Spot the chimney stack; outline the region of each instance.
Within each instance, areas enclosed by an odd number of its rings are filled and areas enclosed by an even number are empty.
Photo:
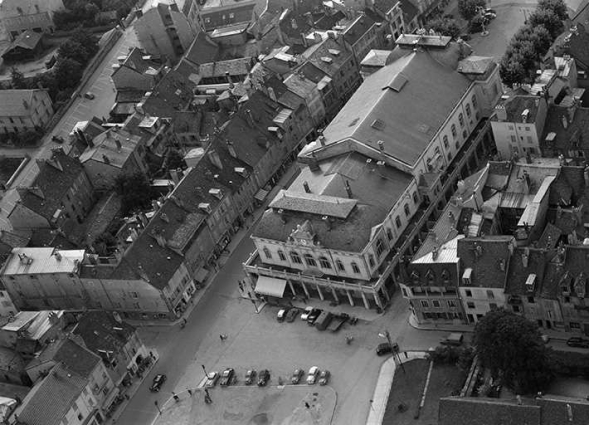
[[[214,149],[210,149],[208,152],[209,159],[217,168],[222,169],[223,169],[223,165],[220,159],[219,155]]]
[[[122,147],[121,141],[117,138],[116,137],[114,138],[117,150],[117,151],[121,151]]]
[[[246,112],[245,110],[247,120],[250,127],[254,128],[255,126],[253,115],[250,109],[246,109]]]
[[[311,193],[311,191],[307,181],[304,181],[303,184],[304,189],[306,193]]]
[[[499,104],[495,106],[495,114],[497,118],[497,120],[503,122],[507,120],[507,114],[505,106],[501,104]]]
[[[232,142],[228,139],[227,138],[226,142],[228,149],[229,152],[232,157],[237,158],[237,154],[235,150],[235,148]]]
[[[351,188],[348,180],[346,180],[345,185],[346,191],[349,198],[353,198],[353,196]]]
[[[272,87],[268,87],[268,95],[272,101],[277,102],[277,98],[274,89]]]
[[[227,72],[226,70],[225,74],[227,81],[229,84],[229,88],[232,89],[235,87],[234,82],[233,84],[232,78],[228,70]]]
[[[384,153],[384,142],[381,140],[380,139],[377,143],[380,151],[383,153]]]

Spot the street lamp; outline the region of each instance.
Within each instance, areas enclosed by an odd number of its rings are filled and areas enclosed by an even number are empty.
[[[161,415],[162,413],[161,408],[160,410],[159,404],[157,400],[156,401],[155,399],[154,404],[156,407],[159,413],[157,414]]]
[[[204,364],[201,364],[201,366],[205,374],[205,377],[208,378],[208,374],[207,372]]]
[[[392,354],[394,358],[396,358],[397,361],[401,367],[404,373],[406,373],[404,366],[399,356],[399,347],[397,343],[393,344],[390,337],[390,333],[386,329],[385,331],[378,334],[378,336],[382,338],[386,338],[388,343],[392,350]]]

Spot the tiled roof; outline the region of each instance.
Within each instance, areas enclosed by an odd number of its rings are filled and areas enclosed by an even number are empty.
[[[200,76],[204,78],[218,77],[225,76],[227,72],[231,76],[244,76],[248,74],[252,67],[253,63],[253,58],[248,57],[209,63],[200,64]]]
[[[461,270],[472,268],[471,279],[471,285],[477,287],[483,287],[504,288],[505,286],[511,251],[515,244],[515,240],[513,236],[487,236],[483,238],[465,238],[458,241],[458,256],[461,261]]]
[[[9,51],[17,47],[20,47],[26,49],[34,49],[41,40],[43,36],[43,33],[38,33],[34,31],[30,30],[26,30],[17,37],[10,45],[6,51]]]
[[[378,141],[383,141],[385,153],[409,165],[413,166],[442,125],[446,122],[447,116],[460,100],[471,84],[467,78],[433,59],[429,53],[424,51],[409,52],[404,57],[372,74],[354,94],[324,131],[327,145],[347,139],[353,139],[374,149],[379,150]],[[383,122],[382,126],[372,125],[377,121]]]
[[[574,118],[571,120],[568,108],[552,105],[548,108],[541,144],[543,150],[549,149],[556,155],[563,152],[568,157],[568,150],[589,150],[589,108],[577,108],[574,114]],[[547,141],[546,138],[551,132],[553,141]],[[566,128],[564,123],[566,119]]]
[[[151,56],[147,55],[138,48],[133,48],[119,68],[114,71],[112,75],[116,74],[121,67],[126,67],[135,71],[140,74],[144,74],[146,71],[151,70],[151,72],[155,74],[162,66],[162,64],[148,59],[143,59]]]
[[[550,249],[554,249],[559,241],[562,234],[561,230],[552,224],[548,222],[543,232],[537,243],[537,248]]]
[[[196,85],[186,77],[176,71],[172,70],[165,75],[152,92],[149,98],[144,101],[143,108],[148,115],[164,118],[168,118],[172,117],[175,111],[184,109],[192,99],[193,95],[193,90]]]
[[[308,62],[314,65],[332,78],[337,78],[343,64],[347,62],[353,54],[346,49],[345,45],[331,38],[326,38],[325,40],[308,48],[302,55]],[[326,61],[327,57],[330,61]],[[340,53],[335,54],[336,51]]]
[[[0,90],[0,117],[27,117],[33,113],[31,106],[33,103],[33,96],[36,94],[47,93],[47,91],[42,89],[22,90],[14,90]]]
[[[63,423],[65,416],[71,408],[74,402],[81,396],[82,392],[88,383],[88,379],[81,376],[73,372],[61,365],[56,365],[42,381],[38,382],[24,399],[16,412],[17,412],[19,421],[28,425],[59,425]]]
[[[585,23],[578,23],[567,31],[565,31],[557,38],[553,44],[552,50],[554,51],[554,56],[561,56],[564,54],[568,54],[576,60],[578,68],[587,70],[589,67],[589,32],[587,32],[587,28],[589,28],[589,22]]]
[[[18,189],[20,199],[23,205],[49,220],[52,218],[56,210],[61,207],[62,200],[80,174],[85,173],[83,168],[78,159],[67,156],[62,150],[58,149],[53,151],[52,156],[49,160],[37,160],[39,171],[34,181],[30,186],[32,188],[39,188],[34,190],[27,188]]]
[[[66,339],[61,344],[53,356],[53,360],[66,366],[68,370],[74,372],[82,377],[89,378],[100,361],[100,357],[70,339]],[[59,342],[54,343],[59,345]]]
[[[510,261],[505,290],[505,294],[524,296],[528,295],[533,296],[539,293],[541,288],[549,258],[546,249],[527,248],[519,248],[515,249]],[[530,274],[536,275],[535,286],[529,289],[525,286]]]
[[[137,148],[141,141],[141,137],[120,129],[112,128],[91,140],[94,146],[86,149],[79,158],[82,163],[92,160],[104,163],[123,169],[129,158]]]
[[[578,6],[574,13],[572,14],[571,19],[574,24],[589,25],[589,0],[583,0]]]
[[[401,8],[403,12],[405,25],[406,24],[407,26],[419,13],[419,9],[409,0],[400,0],[401,4]],[[387,0],[390,1],[392,0]]]
[[[369,16],[363,14],[358,17],[344,30],[343,34],[344,40],[353,46],[357,42],[374,26],[376,22]]]
[[[538,111],[538,104],[539,100],[538,96],[525,96],[522,95],[518,96],[514,96],[505,101],[504,104],[507,116],[505,122],[510,122],[523,123],[522,114],[525,110],[529,111],[528,117],[526,121],[528,123],[534,123],[536,119],[536,115]],[[496,117],[492,119],[496,120]]]
[[[199,134],[203,115],[201,111],[179,111],[174,115],[173,124],[175,132],[180,133],[194,133]]]
[[[78,323],[73,332],[81,337],[88,349],[94,353],[99,354],[99,350],[113,351],[116,355],[127,343],[136,331],[135,327],[123,321],[117,321],[112,312],[100,311],[88,311],[78,318]]]
[[[115,103],[139,103],[142,99],[145,94],[145,92],[141,90],[117,90],[116,98],[115,99]]]

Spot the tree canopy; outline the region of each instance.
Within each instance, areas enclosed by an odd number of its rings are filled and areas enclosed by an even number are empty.
[[[458,0],[458,10],[460,14],[465,20],[469,21],[477,15],[479,6],[485,8],[485,0]]]
[[[139,172],[131,175],[125,174],[119,175],[115,180],[114,188],[115,192],[121,196],[123,213],[126,214],[137,208],[145,208],[150,205],[153,193],[152,188],[147,178],[141,173]]]
[[[426,23],[426,27],[427,31],[432,30],[437,33],[445,36],[449,36],[454,39],[458,38],[461,32],[460,28],[454,19],[449,18],[445,17],[438,17]]]
[[[531,27],[534,27],[542,25],[548,30],[553,40],[564,30],[564,25],[563,21],[559,18],[555,12],[549,9],[537,9],[528,17],[528,22]]]
[[[537,6],[538,10],[544,9],[553,11],[558,18],[562,21],[566,21],[569,18],[567,6],[563,0],[539,0]]]
[[[545,389],[554,379],[553,369],[550,360],[550,349],[543,343],[540,332],[536,324],[520,316],[502,309],[488,312],[476,325],[473,341],[475,345],[477,354],[483,366],[489,368],[493,377],[500,378],[503,385],[519,394],[534,393]]]

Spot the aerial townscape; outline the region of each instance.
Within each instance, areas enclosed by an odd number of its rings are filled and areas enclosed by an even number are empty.
[[[589,0],[248,0],[0,0],[0,425],[587,425],[589,421],[589,91]]]

